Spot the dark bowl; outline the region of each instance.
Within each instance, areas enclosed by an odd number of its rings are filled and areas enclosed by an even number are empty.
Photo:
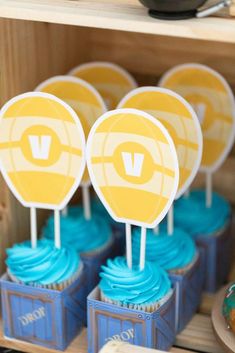
[[[163,13],[180,13],[184,12],[193,11],[202,6],[207,0],[139,0],[144,6],[151,10],[157,11]]]

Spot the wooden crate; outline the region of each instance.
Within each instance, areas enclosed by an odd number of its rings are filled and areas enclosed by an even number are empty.
[[[132,342],[133,344],[163,350],[167,350],[173,345],[175,334],[175,308],[176,306],[175,289],[166,302],[158,309],[150,313],[135,309],[131,309],[100,301],[100,291],[97,286],[88,297],[88,353],[98,353],[105,343],[115,338]],[[117,338],[117,332],[119,335]]]
[[[79,278],[62,291],[33,287],[11,282],[6,274],[1,279],[2,314],[3,318],[3,329],[4,335],[10,339],[17,339],[46,347],[60,350],[64,350],[68,346],[84,325],[86,318],[86,302],[87,292],[85,284],[86,282],[86,272],[83,268]]]
[[[191,319],[196,312],[200,304],[201,300],[203,286],[205,278],[205,253],[203,249],[200,249],[199,257],[195,263],[186,273],[182,274],[170,274],[170,278],[172,282],[176,288],[176,318],[175,322],[176,326],[176,331],[177,333],[182,331]]]
[[[146,16],[146,10],[136,0],[0,0],[0,105],[15,95],[35,88],[40,82],[54,75],[67,73],[71,68],[83,62],[94,60],[109,60],[121,65],[131,72],[140,84],[155,84],[162,73],[174,65],[186,62],[200,62],[208,65],[222,73],[235,91],[235,19],[222,17],[173,22],[158,21]],[[4,181],[0,177],[0,273],[4,271],[5,248],[16,242],[29,237],[29,216],[27,210],[23,209],[6,188]],[[205,295],[200,309],[201,313],[196,315],[186,328],[177,338],[175,347],[172,352],[184,352],[192,349],[204,352],[221,353],[222,349],[217,343],[213,334],[208,314],[213,300],[213,295]],[[235,150],[214,177],[214,187],[235,204]],[[67,348],[69,353],[86,353],[86,330]],[[35,353],[35,346],[20,342],[5,340],[1,333],[0,345]],[[196,178],[195,185],[203,185],[205,176],[200,175]],[[42,211],[38,217],[41,225],[46,214]],[[48,352],[47,348],[37,347],[37,352]],[[231,276],[235,279],[235,266]],[[234,4],[229,11],[234,14]]]

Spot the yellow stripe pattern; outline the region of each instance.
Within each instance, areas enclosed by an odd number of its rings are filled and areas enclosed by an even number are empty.
[[[167,129],[172,138],[175,145],[179,163],[180,176],[179,181],[178,192],[183,188],[190,176],[198,159],[199,148],[198,139],[199,141],[198,131],[193,120],[192,115],[187,107],[179,99],[164,92],[155,91],[145,89],[147,90],[134,93],[130,97],[126,99],[120,108],[134,108],[145,111],[153,116],[161,122]]]
[[[99,92],[103,98],[107,105],[109,109],[115,109],[120,100],[131,90],[135,87],[131,81],[121,72],[111,67],[97,64],[96,66],[81,67],[76,70],[73,75],[82,79],[88,82],[94,86]]]
[[[231,136],[233,129],[232,127],[234,123],[233,114],[233,107],[228,92],[228,90],[224,83],[216,75],[209,71],[202,68],[181,67],[164,79],[162,86],[171,89],[183,96],[195,109],[197,113],[196,107],[199,105],[204,105],[204,114],[201,123],[203,138],[203,152],[201,166],[204,168],[212,168],[224,154]]]
[[[68,80],[66,81],[65,79],[61,80],[59,78],[51,82],[49,81],[44,83],[39,91],[52,94],[66,102],[70,106],[74,109],[80,120],[84,131],[86,139],[87,138],[91,128],[97,119],[105,112],[104,107],[102,103],[97,94],[92,90],[81,82],[75,82]],[[90,181],[87,169],[86,169],[83,176],[82,182],[87,183]]]
[[[91,163],[96,185],[97,185],[103,197],[118,218],[127,219],[145,223],[151,225],[163,211],[171,197],[175,181],[175,164],[168,141],[162,131],[154,124],[141,116],[130,113],[116,113],[111,116],[99,124],[93,136],[91,147]],[[140,153],[144,155],[143,167],[139,176],[135,176],[127,175],[122,157],[122,152],[136,153]]]
[[[48,204],[52,205],[59,206],[67,196],[78,176],[81,166],[83,153],[80,132],[73,118],[69,112],[63,105],[58,102],[42,97],[31,97],[29,98],[24,98],[13,103],[5,113],[1,120],[0,133],[0,157],[4,170],[17,192],[26,203]],[[43,136],[49,136],[51,140],[48,157],[45,160],[36,158],[32,152],[29,138],[32,134],[40,139]],[[40,113],[45,115],[40,116]]]

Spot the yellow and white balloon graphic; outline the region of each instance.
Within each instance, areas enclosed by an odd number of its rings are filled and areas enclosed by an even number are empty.
[[[103,98],[109,110],[116,108],[118,103],[128,92],[137,87],[137,85],[134,79],[126,70],[119,66],[115,64],[107,62],[90,62],[78,66],[69,72],[69,75],[75,76],[80,78],[90,83],[96,88]]]
[[[13,193],[22,204],[27,207],[31,207],[53,209],[62,209],[68,202],[77,188],[81,180],[85,166],[85,138],[82,126],[76,113],[65,103],[61,100],[49,94],[34,92],[30,92],[18,96],[12,99],[3,106],[0,115],[0,163],[2,173],[8,185]]]
[[[233,94],[226,80],[217,72],[206,66],[197,64],[185,64],[177,66],[165,73],[160,82],[160,86],[171,89],[184,97],[192,106],[196,112],[201,125],[203,136],[203,152],[201,166],[201,170],[209,173],[216,171],[222,164],[231,149],[234,142],[235,132],[235,107]]]
[[[79,117],[82,124],[86,139],[87,138],[91,127],[94,123],[107,109],[104,102],[102,98],[95,88],[84,80],[79,79],[75,77],[67,76],[55,76],[41,83],[34,91],[38,91],[52,94],[61,99],[73,108],[73,109]],[[90,183],[89,175],[86,168],[82,180],[82,185],[86,185]]]
[[[154,228],[164,217],[168,211],[173,201],[177,191],[179,175],[177,156],[173,142],[169,134],[162,124],[150,115],[135,109],[119,109],[105,113],[94,125],[89,135],[87,145],[87,161],[89,173],[94,187],[99,197],[110,214],[116,221],[133,224],[145,227]]]
[[[197,172],[200,165],[202,153],[202,135],[200,125],[193,109],[184,99],[177,94],[169,90],[155,87],[142,87],[134,90],[127,94],[119,104],[117,108],[133,108],[145,111],[150,114],[162,123],[171,135],[176,148],[179,165],[179,184],[176,198],[180,197],[187,189],[193,180]]]

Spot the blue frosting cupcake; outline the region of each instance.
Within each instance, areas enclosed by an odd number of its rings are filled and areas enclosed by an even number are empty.
[[[101,251],[110,245],[112,241],[112,233],[110,225],[106,220],[101,213],[94,214],[90,220],[86,220],[83,214],[83,209],[79,206],[74,207],[70,207],[68,210],[68,216],[61,216],[61,240],[62,244],[71,246],[79,253],[87,253]],[[46,225],[43,230],[42,235],[44,238],[52,240],[54,237],[54,219],[53,214],[48,220]]]
[[[60,249],[55,248],[54,243],[47,240],[39,240],[36,248],[32,248],[30,242],[28,241],[14,245],[13,247],[6,250],[7,256],[6,262],[8,274],[13,281],[24,284],[53,289],[63,289],[75,280],[78,276],[82,268],[82,264],[78,255],[74,248],[65,246]]]
[[[207,208],[205,204],[205,192],[201,190],[195,190],[190,193],[188,198],[183,197],[176,201],[175,204],[174,211],[175,223],[189,234],[196,239],[199,236],[210,236],[219,233],[225,229],[228,225],[230,221],[231,215],[231,208],[228,202],[222,196],[215,192],[213,194],[212,200],[212,204],[211,208]]]
[[[193,265],[196,260],[198,256],[197,250],[194,242],[191,237],[187,235],[184,231],[180,229],[175,227],[173,235],[168,235],[165,226],[162,226],[161,229],[160,234],[156,235],[152,229],[147,230],[146,239],[146,259],[151,262],[157,265],[162,267],[164,270],[176,273],[181,273],[189,269]],[[136,264],[139,261],[141,233],[139,227],[133,230],[132,243],[133,260]]]
[[[146,262],[144,270],[139,270],[139,265],[134,265],[132,269],[128,268],[125,257],[116,257],[114,260],[109,259],[106,266],[102,266],[102,271],[100,274],[101,279],[99,286],[101,293],[101,299],[102,301],[133,309],[151,312],[155,310],[169,298],[172,293],[171,283],[166,272],[157,265],[150,262]]]

